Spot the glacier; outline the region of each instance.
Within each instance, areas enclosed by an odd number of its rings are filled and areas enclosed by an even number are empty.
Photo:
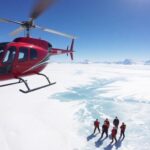
[[[0,149],[7,150],[29,150],[33,149],[40,150],[47,150],[51,149],[56,150],[94,150],[98,149],[105,150],[113,150],[117,149],[124,150],[148,150],[150,146],[149,139],[150,141],[150,119],[149,115],[150,111],[149,107],[150,105],[150,65],[134,64],[130,65],[112,64],[74,64],[52,63],[42,72],[47,74],[51,81],[57,81],[56,85],[28,94],[19,93],[18,89],[25,88],[23,84],[0,88],[1,97],[0,100]],[[100,121],[101,127],[105,118],[109,118],[111,125],[110,123],[109,135],[113,126],[112,122],[116,115],[119,117],[120,123],[125,122],[127,126],[125,139],[122,141],[119,140],[116,144],[110,144],[111,140],[109,137],[106,139],[100,140],[100,134],[92,135],[93,129],[93,122],[97,117]],[[27,78],[33,87],[44,82],[40,77],[32,76]],[[119,136],[119,129],[118,131],[117,139]]]

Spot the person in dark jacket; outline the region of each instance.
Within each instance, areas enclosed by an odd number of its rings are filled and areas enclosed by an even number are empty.
[[[100,134],[100,127],[99,129],[100,123],[97,118],[95,122],[94,120],[94,130],[93,134],[95,134],[96,130],[97,128]]]
[[[120,139],[123,135],[123,140],[125,136],[124,132],[125,133],[126,126],[123,122],[122,125],[120,127]]]
[[[119,124],[119,119],[117,117],[113,120],[113,124],[117,129]]]
[[[113,127],[111,134],[112,140],[111,142],[112,144],[115,138],[116,143],[117,141],[116,137],[117,133],[117,128],[115,127]]]
[[[104,123],[102,127],[102,133],[100,138],[103,138],[103,134],[105,133],[107,138],[108,136],[108,125],[104,120]]]

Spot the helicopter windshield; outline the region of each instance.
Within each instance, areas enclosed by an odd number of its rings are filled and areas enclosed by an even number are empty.
[[[5,46],[9,43],[7,42],[3,43],[0,43],[0,60],[1,60],[3,55]]]
[[[4,50],[0,48],[0,61],[3,55]]]

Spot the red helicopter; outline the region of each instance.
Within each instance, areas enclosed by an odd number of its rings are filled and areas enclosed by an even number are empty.
[[[70,54],[72,61],[73,59],[73,49],[74,41],[75,37],[67,34],[50,29],[41,27],[35,24],[34,21],[42,12],[48,8],[48,6],[52,4],[52,0],[39,0],[36,4],[31,13],[29,21],[24,21],[22,22],[10,20],[8,19],[0,18],[0,22],[10,23],[14,23],[19,25],[21,26],[11,33],[11,35],[15,35],[22,31],[26,30],[26,37],[20,37],[15,39],[11,42],[6,42],[0,43],[0,81],[12,79],[16,79],[19,81],[11,83],[2,85],[0,85],[0,87],[16,84],[20,83],[24,83],[27,89],[28,90],[24,90],[20,89],[21,92],[26,93],[27,93],[55,84],[56,82],[51,83],[49,79],[45,74],[39,73],[48,65],[50,56],[62,54]],[[71,45],[69,50],[68,51],[68,46],[66,50],[65,49],[53,48],[51,44],[47,41],[30,37],[30,29],[34,29],[32,28],[37,28],[42,30],[43,31],[52,33],[66,37],[72,39]],[[22,78],[23,76],[34,75],[36,75],[35,74],[43,76],[47,80],[48,84],[32,89],[28,85],[27,81]]]

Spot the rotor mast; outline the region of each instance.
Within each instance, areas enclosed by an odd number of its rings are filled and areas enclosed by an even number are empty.
[[[22,26],[21,24],[22,28],[24,28],[26,31],[26,37],[30,37],[30,30],[31,28],[35,28],[35,24],[34,26],[33,21],[31,18],[31,20],[22,22]]]

